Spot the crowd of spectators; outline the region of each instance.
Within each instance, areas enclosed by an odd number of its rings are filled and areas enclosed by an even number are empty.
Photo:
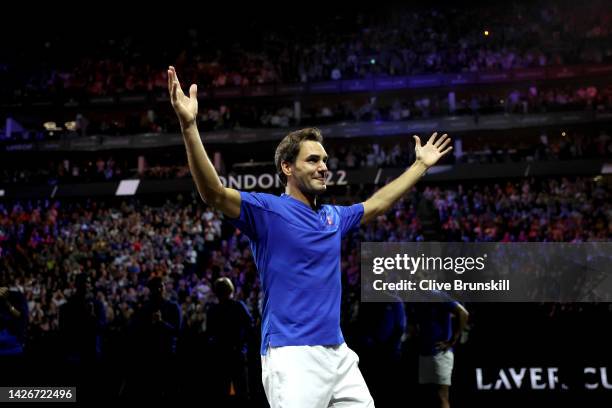
[[[97,39],[82,35],[82,52],[76,53],[63,34],[51,33],[46,41],[19,39],[24,44],[0,57],[0,96],[8,101],[50,99],[63,103],[88,98],[166,92],[165,68],[169,62],[177,66],[184,82],[197,82],[203,89],[419,74],[503,71],[521,68],[612,63],[611,15],[603,0],[578,5],[544,0],[528,4],[506,3],[468,9],[444,8],[384,9],[371,13],[347,12],[345,16],[323,13],[307,23],[295,21],[284,27],[253,22],[242,30],[179,30],[170,38],[167,33],[115,34],[102,33]],[[219,301],[213,289],[219,277],[229,278],[235,287],[234,298],[244,303],[256,326],[260,324],[262,296],[259,279],[246,236],[223,221],[223,216],[193,196],[87,200],[0,201],[0,282],[24,297],[27,323],[25,349],[29,352],[67,329],[61,315],[69,302],[82,296],[82,276],[90,278],[97,313],[103,339],[113,336],[119,345],[154,298],[152,280],[163,282],[165,295],[180,308],[179,355],[192,338],[207,339],[210,307]],[[389,211],[347,238],[342,245],[342,325],[348,341],[353,341],[360,318],[360,242],[406,242],[438,240],[444,242],[579,242],[609,241],[612,237],[611,191],[601,178],[533,178],[426,185],[412,190]],[[611,88],[585,84],[578,86],[540,88],[534,86],[494,92],[439,93],[360,99],[358,95],[336,103],[322,97],[307,102],[246,104],[209,101],[202,103],[198,120],[202,131],[248,128],[280,128],[357,121],[395,121],[470,114],[477,123],[483,114],[521,114],[584,110],[607,113],[612,107]],[[172,179],[189,177],[188,166],[148,157],[148,162],[130,154],[85,154],[79,157],[34,161],[7,159],[0,173],[0,184],[51,184],[121,180],[125,178]],[[612,141],[607,130],[594,132],[569,129],[563,132],[539,131],[537,135],[504,140],[504,135],[457,137],[455,153],[446,163],[493,163],[611,157]],[[408,166],[414,160],[412,144],[392,139],[351,143],[332,140],[327,144],[330,170]],[[70,137],[98,134],[122,135],[176,131],[176,120],[170,111],[156,107],[115,117],[107,113],[81,112],[70,126]],[[568,316],[578,321],[590,305],[540,305],[548,325],[556,319],[565,330]],[[51,138],[63,133],[51,124],[45,133],[20,132],[9,142]],[[337,196],[338,203],[361,201],[373,192],[363,186],[360,191]]]
[[[134,200],[115,205],[91,200],[81,203],[72,203],[53,201],[6,204],[0,206],[0,255],[2,269],[14,286],[25,294],[30,312],[30,335],[58,330],[58,309],[74,291],[74,278],[85,272],[93,276],[97,298],[105,305],[109,330],[122,330],[147,292],[146,283],[153,275],[164,278],[171,298],[179,302],[184,313],[185,330],[200,333],[206,330],[205,304],[214,300],[210,285],[220,276],[228,276],[236,285],[236,298],[245,302],[253,316],[259,316],[261,295],[257,276],[246,237],[223,223],[221,215],[193,199],[181,198],[155,206]],[[455,186],[428,186],[422,191],[414,190],[398,203],[392,211],[366,226],[355,236],[344,243],[342,269],[350,292],[359,293],[359,241],[413,242],[425,239],[424,228],[432,228],[419,214],[422,200],[429,200],[435,209],[436,229],[442,241],[453,242],[572,242],[605,241],[612,238],[612,210],[609,189],[602,184],[587,178],[537,179]]]
[[[542,132],[538,135],[516,136],[510,138],[505,135],[472,135],[468,137],[456,137],[455,150],[452,155],[444,160],[443,164],[460,164],[515,163],[529,161],[550,161],[612,157],[612,139],[606,130],[602,130],[596,135],[588,135],[581,131],[571,131],[564,132]],[[330,156],[328,166],[329,170],[391,167],[400,168],[409,166],[414,160],[414,146],[411,141],[395,142],[375,142],[346,144],[332,140],[327,143]]]
[[[13,97],[104,96],[126,93],[164,90],[166,86],[165,69],[171,63],[177,65],[184,81],[197,82],[203,87],[245,86],[255,84],[307,82],[369,77],[431,73],[497,71],[521,68],[609,62],[612,54],[609,25],[611,15],[605,0],[579,4],[569,2],[539,1],[531,3],[512,2],[464,8],[456,6],[444,7],[379,8],[373,12],[361,12],[357,9],[318,13],[311,19],[292,19],[290,24],[265,18],[243,22],[231,13],[216,22],[223,30],[210,23],[211,28],[175,30],[170,40],[163,30],[144,30],[137,34],[103,32],[98,36],[84,32],[76,38],[72,32],[50,32],[47,39],[25,44],[18,52],[0,59],[3,83],[14,84],[2,91]],[[74,53],[75,42],[84,44],[78,55]]]
[[[150,202],[134,199],[121,201],[84,199],[65,201],[7,202],[0,203],[0,267],[2,281],[13,291],[23,295],[28,325],[25,338],[26,353],[36,353],[39,348],[57,353],[67,347],[53,341],[66,335],[62,318],[66,305],[79,297],[79,282],[86,275],[91,283],[91,304],[95,306],[97,326],[94,335],[101,340],[96,351],[109,362],[108,374],[97,373],[95,378],[105,378],[104,396],[123,395],[116,383],[133,375],[162,380],[159,390],[143,384],[150,396],[171,388],[174,380],[180,380],[185,391],[192,392],[190,382],[208,387],[199,376],[193,378],[185,373],[202,364],[204,375],[215,377],[218,367],[206,367],[210,357],[202,357],[202,350],[207,350],[209,311],[218,301],[214,288],[219,277],[226,277],[234,283],[236,300],[241,301],[254,320],[255,334],[261,318],[262,292],[247,238],[194,196],[161,201],[159,197]],[[612,211],[609,186],[591,178],[532,178],[518,181],[481,182],[455,185],[430,185],[411,191],[389,211],[343,241],[341,265],[343,286],[342,325],[347,341],[360,348],[377,327],[364,327],[360,311],[365,307],[360,301],[360,242],[407,242],[437,240],[448,242],[579,242],[609,241],[612,237]],[[156,348],[151,336],[133,349],[128,337],[152,300],[151,283],[156,280],[165,284],[164,295],[181,313],[175,329],[178,343],[174,346],[181,365],[162,373],[161,363],[138,368],[129,356],[130,350]],[[578,321],[587,313],[596,313],[607,320],[612,310],[589,304],[542,304],[525,306],[534,328],[545,324],[554,333],[566,331],[568,322]],[[470,304],[472,343],[479,346],[493,335],[495,318],[487,320],[486,314],[502,308],[488,304],[483,308]],[[336,203],[359,201],[372,192],[361,191],[348,197],[337,196]],[[249,346],[254,354],[260,349],[255,339]],[[409,330],[405,335],[408,346],[414,334]],[[407,375],[405,366],[393,375]],[[83,325],[81,337],[87,338],[87,326]],[[28,378],[33,381],[36,372],[28,371]]]
[[[482,116],[496,114],[517,114],[522,115],[555,112],[582,111],[601,113],[612,111],[612,88],[604,85],[573,86],[540,86],[532,85],[510,89],[452,92],[420,92],[415,95],[390,96],[382,94],[378,96],[362,96],[348,95],[340,100],[331,100],[323,96],[305,101],[289,103],[281,101],[237,101],[229,102],[201,101],[198,118],[198,125],[201,132],[271,128],[289,128],[301,126],[318,126],[336,123],[355,122],[394,122],[446,117],[471,116],[476,125]],[[41,117],[34,114],[27,115],[26,121],[19,131],[12,130],[10,136],[0,136],[0,142],[9,143],[39,140],[54,140],[92,135],[106,135],[123,136],[148,133],[171,133],[178,130],[175,115],[160,105],[144,109],[130,107],[123,109],[111,108],[101,112],[82,110],[74,116],[68,109],[56,115],[46,113]],[[48,129],[44,129],[42,117],[57,117],[58,123]]]
[[[99,300],[104,303],[110,330],[125,328],[131,315],[146,292],[146,283],[153,275],[171,280],[167,288],[181,303],[185,312],[187,329],[203,330],[202,308],[211,298],[211,282],[222,274],[229,274],[229,260],[240,256],[235,236],[221,243],[221,221],[219,214],[194,202],[184,203],[180,201],[155,207],[142,204],[136,201],[113,207],[91,201],[81,204],[52,202],[19,204],[1,207],[0,233],[2,268],[14,286],[25,294],[30,312],[31,334],[59,330],[58,311],[74,291],[75,275],[86,273],[92,275]],[[232,266],[231,272],[244,284],[255,279],[251,272],[237,269],[240,264]],[[256,305],[251,298],[251,305],[256,311]]]
[[[608,112],[612,109],[612,87],[582,86],[551,87],[539,89],[534,85],[524,89],[513,89],[508,92],[487,90],[482,92],[473,91],[456,95],[455,92],[422,94],[415,96],[404,96],[393,98],[383,97],[347,97],[335,102],[326,102],[323,98],[306,103],[295,104],[279,103],[275,105],[255,104],[221,104],[213,106],[203,105],[199,116],[199,126],[201,130],[208,131],[242,128],[286,128],[298,126],[312,126],[343,122],[392,122],[453,116],[472,116],[477,124],[481,115],[500,114],[528,114],[575,111]]]
[[[94,182],[115,181],[134,176],[133,170],[136,166],[136,159],[134,159],[134,166],[129,166],[127,160],[116,161],[111,154],[89,158],[73,159],[48,159],[44,162],[31,162],[29,166],[23,162],[14,162],[9,167],[8,160],[6,165],[0,172],[0,179],[2,183],[22,183],[55,185],[59,183],[74,182]],[[150,173],[156,174],[154,167]]]
[[[21,159],[8,160],[0,172],[0,183],[9,184],[17,183],[26,184],[52,185],[65,183],[117,181],[128,178],[158,180],[190,178],[187,162],[180,163],[185,154],[181,147],[174,147],[163,154],[151,152],[137,155],[126,152],[114,154],[87,154],[62,158],[46,158],[27,162]],[[608,131],[603,129],[598,132],[568,129],[567,131],[543,132],[511,137],[503,134],[495,135],[472,135],[464,137],[457,136],[455,150],[452,155],[445,159],[444,164],[505,163],[552,161],[582,159],[603,159],[612,157],[612,139]],[[397,137],[386,140],[359,139],[354,143],[347,144],[344,140],[330,138],[325,142],[330,157],[327,165],[330,171],[369,168],[400,168],[409,166],[414,160],[414,146],[412,140],[399,141]],[[253,152],[244,157],[236,158],[235,152],[225,149],[220,150],[222,168],[231,171],[238,162],[269,162],[274,146],[270,145],[265,157],[263,153]],[[140,169],[138,156],[143,157]]]

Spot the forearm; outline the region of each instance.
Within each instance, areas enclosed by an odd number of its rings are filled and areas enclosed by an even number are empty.
[[[187,153],[189,168],[199,193],[203,200],[209,202],[209,204],[214,205],[214,201],[224,193],[224,188],[214,167],[208,156],[200,138],[196,123],[192,123],[185,125],[181,124],[182,133]]]
[[[365,204],[372,207],[374,216],[384,213],[390,209],[397,200],[413,187],[424,174],[428,167],[418,160],[401,175],[397,178],[379,190],[371,197],[367,200]]]

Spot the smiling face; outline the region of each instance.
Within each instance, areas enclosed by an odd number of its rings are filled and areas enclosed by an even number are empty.
[[[320,142],[308,140],[300,142],[300,149],[294,163],[283,162],[283,171],[287,177],[287,183],[299,189],[303,194],[310,195],[318,195],[326,191],[326,186],[327,168],[326,164],[328,156]]]

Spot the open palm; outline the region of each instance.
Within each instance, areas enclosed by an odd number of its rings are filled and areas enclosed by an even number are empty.
[[[452,150],[452,146],[447,147],[451,140],[446,133],[444,134],[436,141],[437,131],[431,135],[431,136],[426,144],[422,147],[420,138],[417,135],[413,136],[415,140],[415,145],[416,159],[419,160],[428,167],[432,166],[442,157]]]
[[[167,72],[168,74],[168,88],[172,105],[178,117],[182,127],[194,123],[197,116],[198,109],[197,94],[197,85],[192,84],[189,89],[189,96],[185,95],[182,90],[174,67],[170,66]]]

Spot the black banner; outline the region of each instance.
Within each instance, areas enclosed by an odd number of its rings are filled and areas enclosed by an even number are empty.
[[[433,182],[514,178],[537,176],[586,175],[602,174],[605,168],[610,167],[602,160],[576,160],[538,163],[480,164],[444,165],[431,167],[424,177],[423,182]],[[101,183],[61,184],[56,186],[25,186],[17,184],[6,184],[0,187],[4,192],[4,198],[24,198],[110,196],[115,195],[119,182]],[[405,172],[406,168],[365,168],[363,169],[341,169],[328,172],[327,186],[372,185],[383,186]],[[224,186],[240,190],[253,191],[281,189],[282,185],[273,168],[263,167],[258,169],[254,168],[247,171],[237,171],[219,176]],[[191,178],[168,180],[142,180],[135,194],[185,192],[192,191],[194,186]]]

